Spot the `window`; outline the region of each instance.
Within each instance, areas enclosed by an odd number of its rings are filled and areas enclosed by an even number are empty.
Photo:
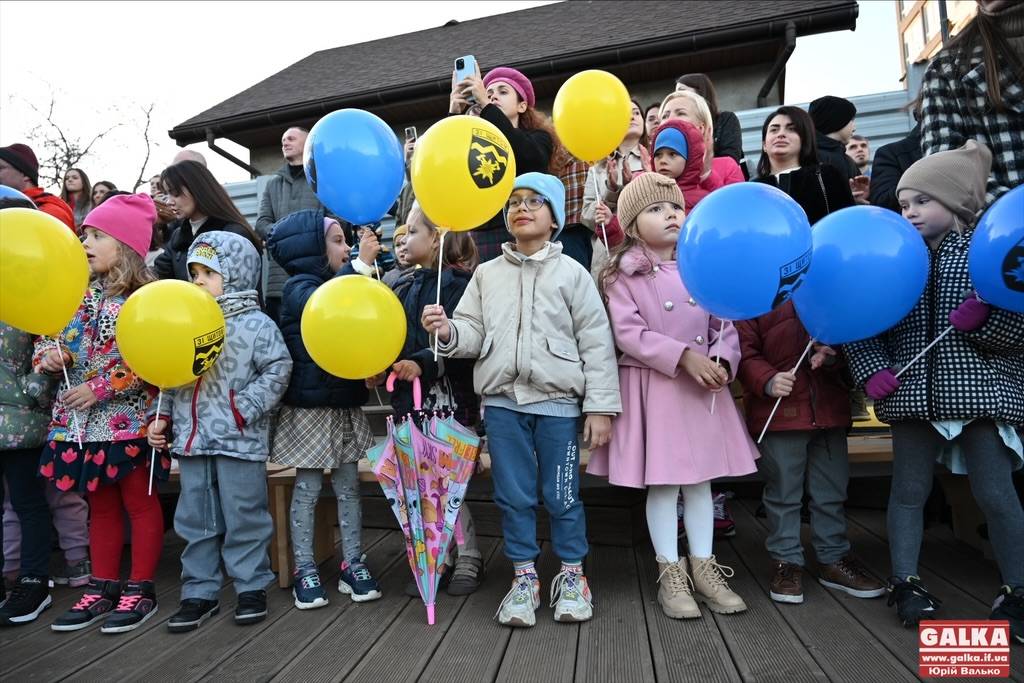
[[[917,0],[897,0],[900,11],[901,18],[906,18],[914,6]]]
[[[941,25],[939,0],[927,0],[923,9],[925,42],[930,41],[933,37],[941,32]]]
[[[920,14],[911,21],[903,35],[904,54],[907,64],[915,62],[922,53],[925,43],[924,28],[922,16],[924,16]]]

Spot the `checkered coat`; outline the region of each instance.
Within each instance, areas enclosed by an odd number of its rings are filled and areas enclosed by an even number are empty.
[[[884,421],[990,418],[1016,426],[1024,425],[1024,314],[1013,313],[993,307],[985,324],[976,331],[966,333],[953,330],[900,377],[901,385],[895,393],[875,404],[877,415]],[[846,355],[856,382],[862,386],[879,369],[902,367],[949,325],[948,316],[973,288],[969,278],[967,261],[970,233],[951,232],[932,254],[928,282],[924,294],[909,314],[895,326],[881,335],[845,346]]]
[[[954,51],[944,50],[928,66],[922,86],[922,118],[921,125],[922,151],[925,156],[941,151],[957,149],[968,139],[975,139],[989,147],[993,155],[992,169],[987,186],[987,205],[1024,181],[1024,85],[1015,78],[1006,57],[1001,57],[998,76],[1006,112],[994,112],[987,99],[987,82],[981,48],[977,47],[969,61],[959,59]]]

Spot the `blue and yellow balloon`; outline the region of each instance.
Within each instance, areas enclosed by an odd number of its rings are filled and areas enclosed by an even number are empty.
[[[981,298],[994,306],[1018,313],[1024,313],[1024,186],[1018,186],[997,200],[984,214],[974,230],[969,249],[968,262],[971,280]]]

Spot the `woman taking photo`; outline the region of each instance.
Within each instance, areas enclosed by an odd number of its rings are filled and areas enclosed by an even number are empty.
[[[94,206],[90,191],[91,187],[89,179],[83,170],[76,168],[72,168],[67,171],[65,175],[61,193],[61,198],[73,209],[75,227],[80,228],[85,217]]]

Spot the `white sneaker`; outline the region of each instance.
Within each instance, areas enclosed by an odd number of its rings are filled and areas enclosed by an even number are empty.
[[[533,627],[536,622],[535,612],[540,607],[540,585],[538,580],[527,575],[518,575],[514,579],[510,590],[503,599],[495,616],[500,624],[513,627]]]
[[[554,621],[570,623],[587,621],[593,617],[592,596],[586,579],[582,573],[562,571],[555,578],[551,588],[551,605],[554,609]]]

